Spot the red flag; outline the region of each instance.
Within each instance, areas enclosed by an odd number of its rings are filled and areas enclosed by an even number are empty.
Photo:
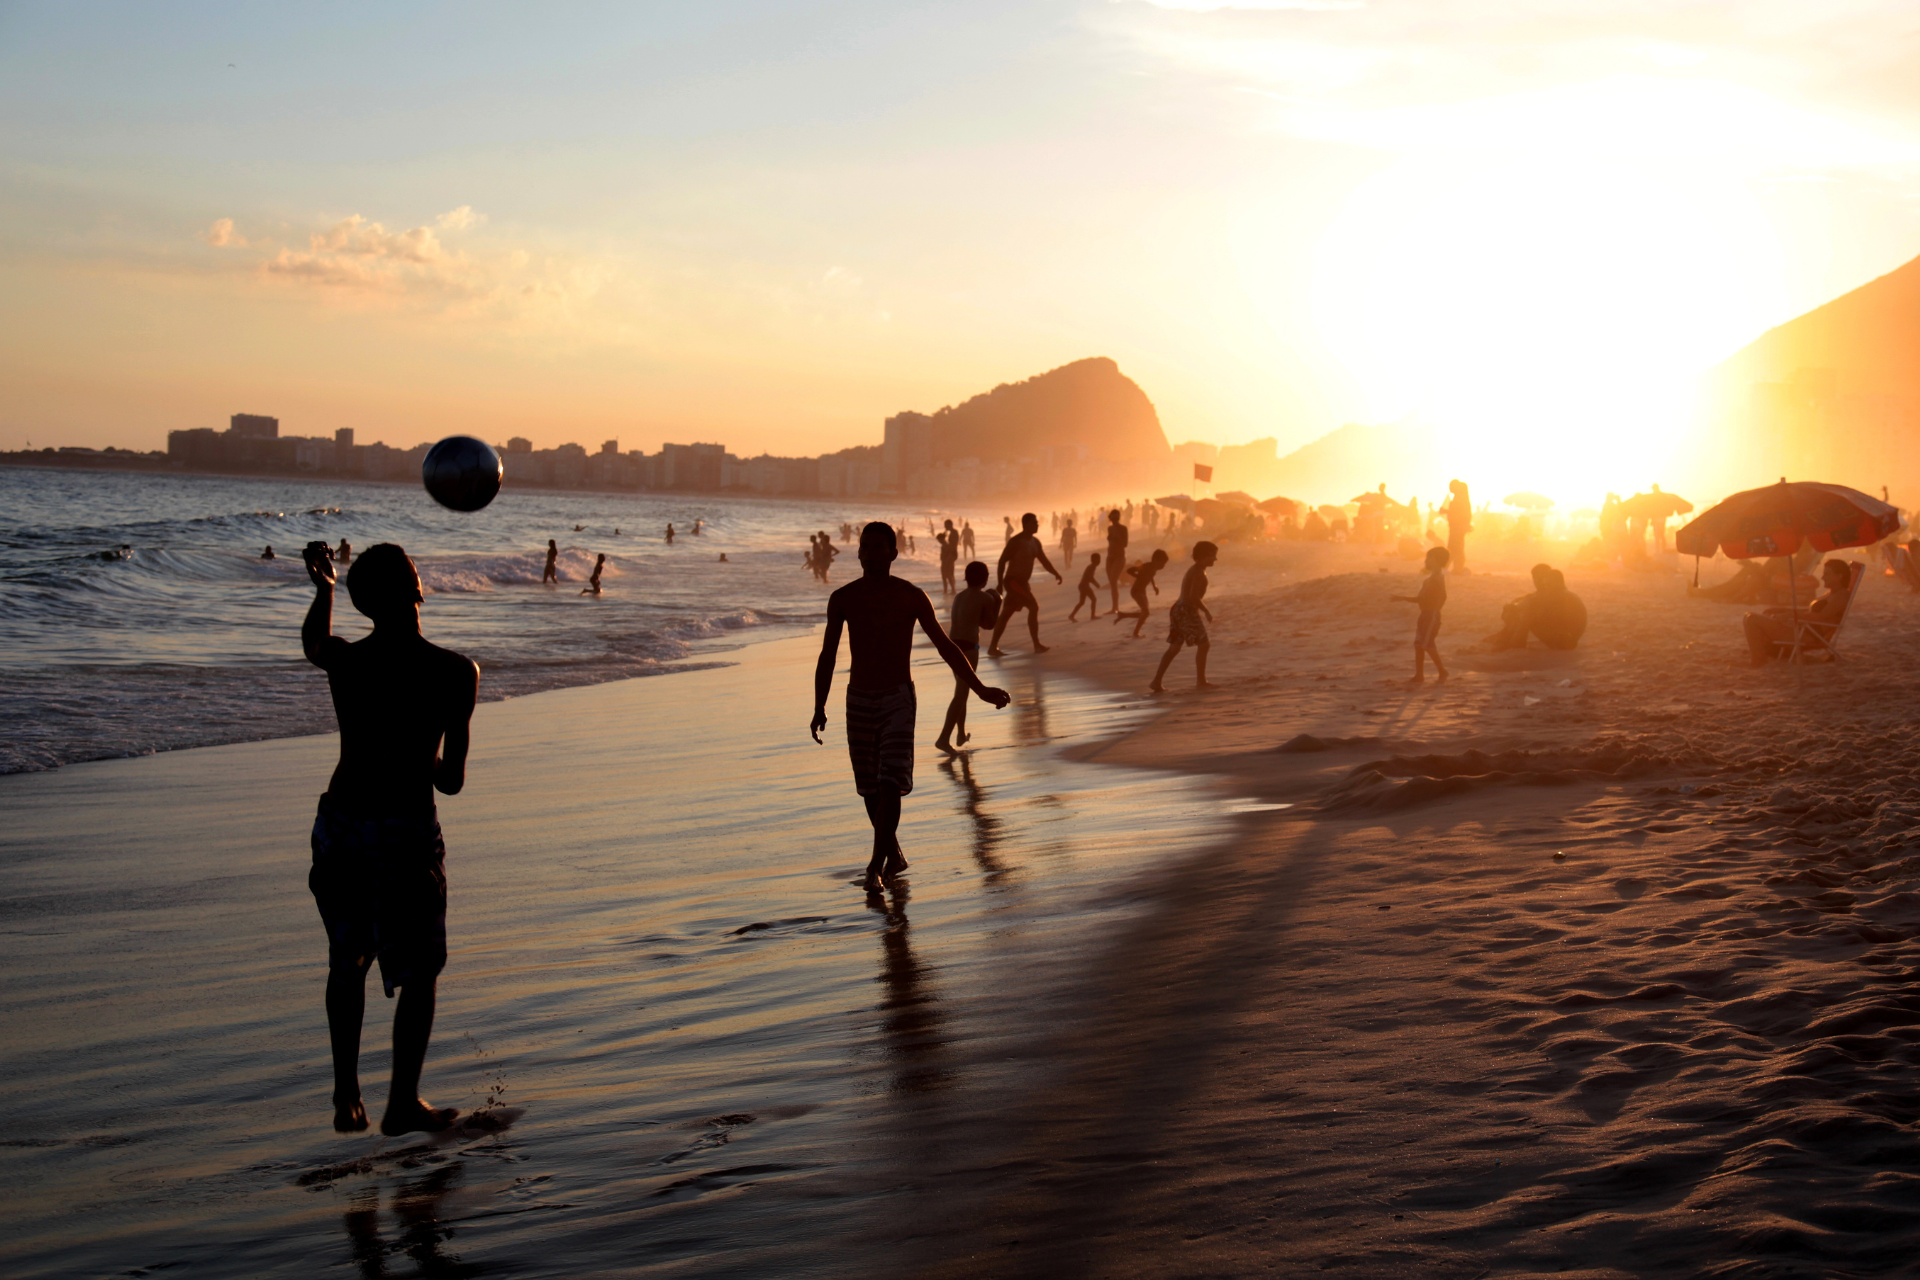
[[[1194,478],[1198,482],[1210,483],[1213,470],[1211,466],[1195,463],[1193,468]]]

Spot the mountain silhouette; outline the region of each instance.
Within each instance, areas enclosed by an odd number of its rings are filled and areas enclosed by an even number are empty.
[[[1920,257],[1764,334],[1706,375],[1706,428],[1701,442],[1728,486],[1739,487],[1769,483],[1783,475],[1843,483],[1875,493],[1885,484],[1905,506],[1920,505]]]
[[[1172,453],[1152,400],[1108,358],[1096,357],[1077,361],[1020,382],[1003,384],[954,406],[943,407],[931,415],[933,460],[944,463],[974,457],[986,463],[1037,457],[1042,449],[1079,445],[1093,461],[1126,463],[1166,461]]]

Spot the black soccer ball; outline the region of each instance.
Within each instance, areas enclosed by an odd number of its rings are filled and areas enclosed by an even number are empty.
[[[470,436],[459,435],[446,438],[434,445],[424,459],[422,472],[424,488],[439,504],[457,511],[472,512],[486,507],[500,491],[503,477],[503,465],[497,452],[485,442]]]

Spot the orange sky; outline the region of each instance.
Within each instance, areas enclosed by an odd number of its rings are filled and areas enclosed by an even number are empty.
[[[399,445],[461,432],[656,449],[663,440],[721,440],[737,453],[809,453],[877,440],[884,415],[938,405],[1090,354],[1112,355],[1155,399],[1171,438],[1230,443],[1272,434],[1289,450],[1348,420],[1425,422],[1491,459],[1547,444],[1531,486],[1593,477],[1572,443],[1601,428],[1654,452],[1684,418],[1693,375],[1762,330],[1920,253],[1920,96],[1909,13],[1896,4],[1518,4],[1092,0],[952,6],[944,14],[885,6],[576,7],[550,14],[485,4],[397,19],[379,6],[167,12],[137,5],[0,9],[0,444],[161,446],[168,428],[221,425],[232,411],[275,413],[297,435],[349,427]]]

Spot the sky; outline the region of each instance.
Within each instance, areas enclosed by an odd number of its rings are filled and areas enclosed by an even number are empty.
[[[1156,0],[642,4],[0,4],[0,445],[163,447],[165,431],[269,412],[290,435],[356,431],[403,446],[454,432],[656,450],[663,441],[721,441],[736,453],[809,454],[878,440],[887,414],[936,407],[1089,355],[1112,356],[1154,399],[1172,441],[1277,438],[1283,453],[1349,421],[1425,423],[1487,457],[1544,448],[1541,469],[1568,477],[1596,465],[1572,444],[1599,429],[1653,451],[1680,427],[1697,374],[1774,325],[1920,255],[1920,15],[1902,3],[1648,0]]]

